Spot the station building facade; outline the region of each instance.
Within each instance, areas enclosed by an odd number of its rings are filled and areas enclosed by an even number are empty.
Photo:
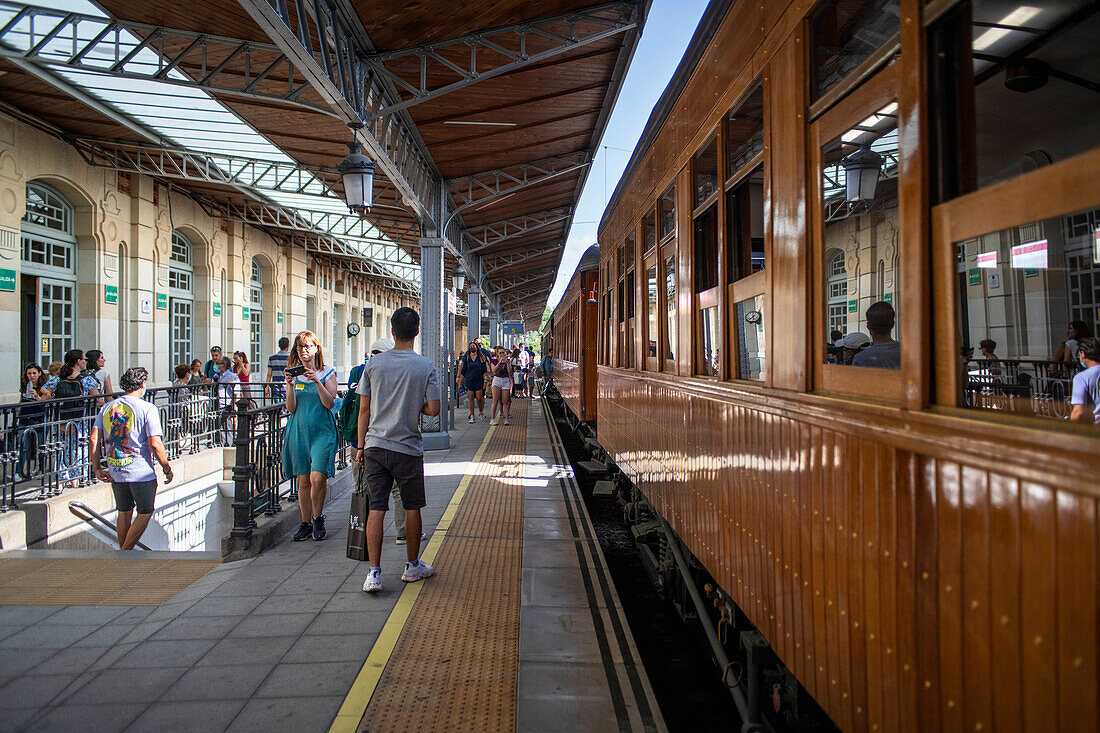
[[[277,349],[278,339],[307,329],[319,334],[326,360],[343,374],[361,359],[373,339],[389,335],[388,317],[398,306],[418,307],[418,300],[336,266],[316,262],[305,250],[281,245],[264,231],[242,223],[211,217],[188,195],[152,178],[88,165],[72,146],[12,118],[0,115],[0,334],[0,400],[17,401],[22,367],[31,362],[46,366],[74,348],[103,350],[112,375],[132,366],[145,366],[158,386],[172,382],[176,364],[208,359],[210,346],[220,345],[228,356],[238,350],[248,353],[255,380],[266,375],[266,358]],[[349,322],[362,327],[357,337],[347,336]]]

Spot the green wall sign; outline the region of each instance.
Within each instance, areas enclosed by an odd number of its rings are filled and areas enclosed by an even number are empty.
[[[104,302],[108,304],[117,304],[118,300],[118,287],[113,285],[105,285],[104,298]]]
[[[968,270],[968,285],[973,286],[980,285],[981,281],[981,270],[977,268],[972,268]]]
[[[249,320],[250,318],[250,311],[248,306],[244,306],[242,310],[243,318],[243,320]]]
[[[848,300],[848,312],[853,313],[857,312],[858,308],[858,300]]]
[[[221,316],[222,308],[220,302],[213,302],[213,316]]]
[[[277,312],[277,323],[283,323],[283,313],[281,312]]]
[[[1038,268],[1024,268],[1023,273],[1025,278],[1029,278],[1038,276],[1039,272]]]
[[[156,308],[159,310],[163,310],[167,309],[168,305],[168,298],[167,294],[163,293],[156,293]]]
[[[884,301],[889,304],[892,304],[892,293],[886,293],[884,296]]]
[[[0,291],[13,292],[16,290],[16,273],[14,270],[6,269],[0,269]]]

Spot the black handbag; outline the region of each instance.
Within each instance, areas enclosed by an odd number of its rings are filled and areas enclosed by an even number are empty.
[[[349,514],[347,548],[346,554],[349,559],[365,562],[368,558],[365,526],[369,510],[368,499],[364,478],[364,470],[361,466],[358,471],[359,479],[351,498],[351,504]]]

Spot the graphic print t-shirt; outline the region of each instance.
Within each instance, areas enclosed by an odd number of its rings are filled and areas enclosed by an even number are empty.
[[[137,482],[155,479],[154,461],[149,444],[150,437],[163,435],[159,414],[155,406],[147,401],[129,396],[124,396],[107,404],[98,414],[94,427],[101,431],[106,467],[114,482]]]

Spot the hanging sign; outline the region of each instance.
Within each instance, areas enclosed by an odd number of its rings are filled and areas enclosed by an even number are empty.
[[[221,316],[222,308],[220,302],[213,302],[213,316]]]
[[[156,293],[156,308],[159,310],[163,310],[167,309],[168,305],[168,299],[167,294],[163,293]]]
[[[1047,265],[1048,241],[1045,239],[1013,246],[1011,252],[1011,266],[1015,269],[1031,268],[1046,269]]]
[[[505,323],[501,325],[504,335],[509,335],[513,336],[522,335],[524,332],[524,324],[518,322],[516,323]]]
[[[104,302],[108,304],[117,304],[118,300],[118,287],[113,285],[105,285],[104,298]]]
[[[248,306],[244,306],[242,310],[243,318],[243,320],[249,320],[250,318],[250,311]]]
[[[977,264],[978,268],[988,269],[997,267],[997,251],[980,253],[977,258]]]
[[[0,269],[0,291],[14,292],[16,288],[16,271],[9,269]]]
[[[972,268],[968,270],[968,283],[970,286],[981,285],[981,270],[977,268]]]

